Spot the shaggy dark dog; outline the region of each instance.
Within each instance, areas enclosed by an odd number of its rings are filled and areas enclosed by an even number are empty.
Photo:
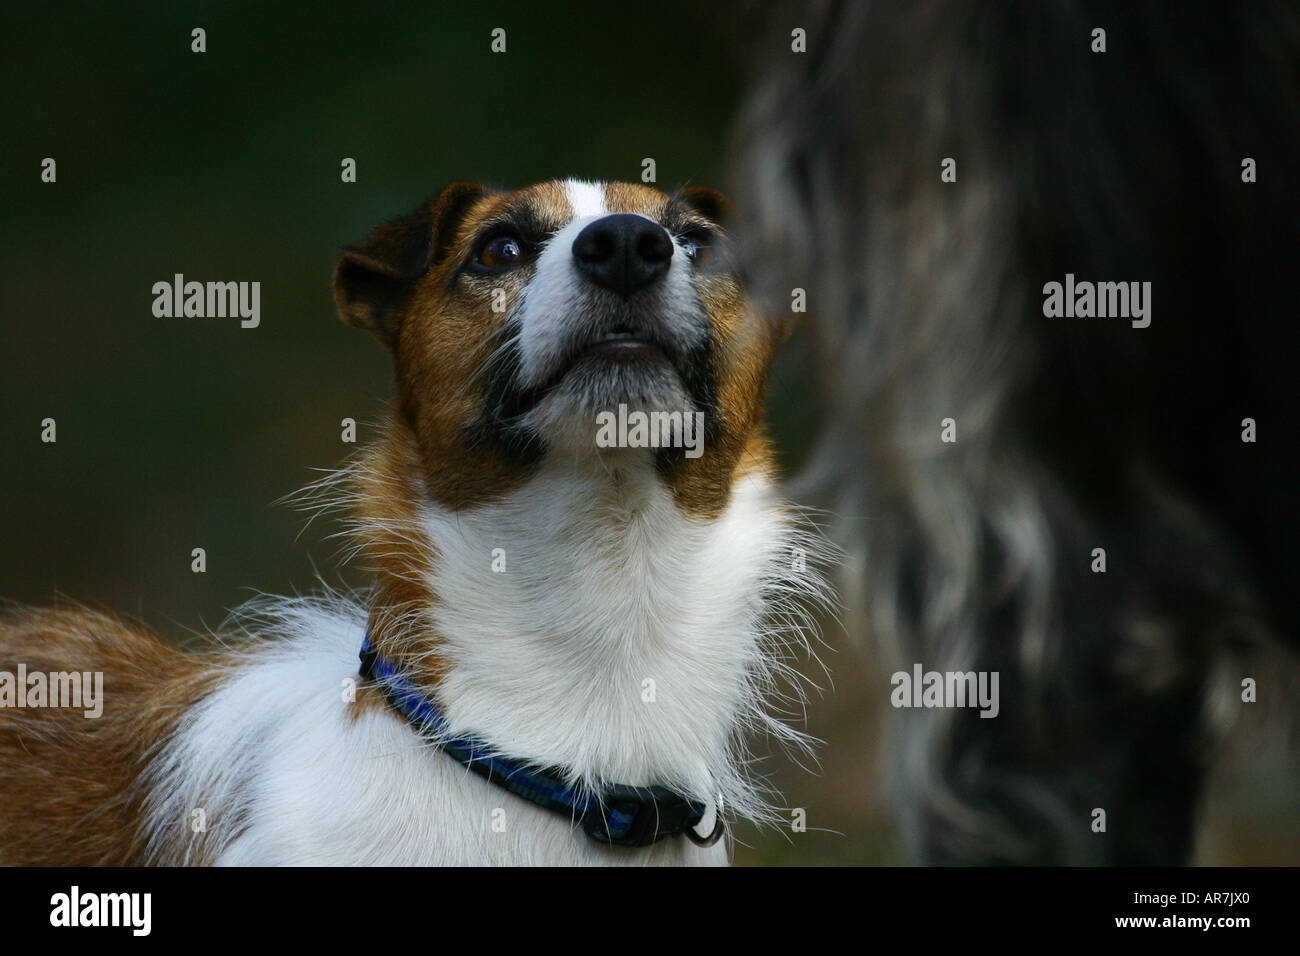
[[[824,425],[807,480],[822,491],[853,558],[844,593],[859,595],[860,629],[880,642],[898,668],[1000,672],[1002,705],[996,720],[957,708],[894,711],[897,800],[909,849],[921,862],[1149,864],[1186,862],[1217,719],[1211,719],[1212,686],[1226,686],[1219,713],[1241,710],[1244,678],[1257,679],[1261,696],[1278,693],[1278,672],[1241,663],[1252,646],[1296,646],[1300,476],[1297,471],[1296,362],[1300,35],[1296,4],[901,2],[817,4],[777,20],[775,36],[756,61],[757,81],[739,136],[740,208],[756,210],[751,270],[775,308],[789,311],[792,288],[804,288]],[[1057,315],[1044,287],[1072,282],[1150,283],[1145,318]],[[806,29],[807,53],[791,52],[793,28]]]

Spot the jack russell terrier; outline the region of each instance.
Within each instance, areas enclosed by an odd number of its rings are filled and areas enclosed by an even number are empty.
[[[375,579],[361,598],[336,594],[254,601],[210,650],[185,654],[138,627],[84,608],[10,608],[0,625],[0,747],[0,864],[680,864],[728,862],[727,820],[777,818],[765,788],[749,776],[746,740],[756,730],[789,744],[807,744],[771,707],[791,698],[788,650],[806,644],[815,606],[828,602],[820,568],[829,546],[775,495],[772,460],[760,417],[770,363],[784,326],[748,307],[728,252],[719,193],[694,187],[671,196],[643,185],[558,181],[509,192],[459,182],[345,250],[335,272],[335,298],[343,320],[374,335],[394,356],[397,395],[383,437],[361,459],[318,486],[347,500],[356,547]],[[102,713],[57,705],[51,690],[71,674],[103,674]]]

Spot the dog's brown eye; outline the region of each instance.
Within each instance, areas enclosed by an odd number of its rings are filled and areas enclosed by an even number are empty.
[[[524,256],[521,244],[516,238],[507,235],[497,237],[489,241],[482,249],[478,257],[478,262],[483,266],[494,269],[507,267],[516,263]]]

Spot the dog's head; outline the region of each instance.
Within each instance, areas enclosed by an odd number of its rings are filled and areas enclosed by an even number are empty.
[[[430,494],[444,506],[465,507],[504,493],[525,480],[546,458],[642,460],[652,464],[686,508],[707,513],[721,508],[741,458],[765,457],[757,432],[768,371],[778,329],[747,307],[721,224],[725,202],[717,192],[696,188],[670,195],[638,184],[553,181],[515,191],[496,191],[471,183],[454,183],[416,211],[378,226],[364,241],[346,249],[335,273],[335,299],[344,321],[370,331],[394,354],[400,419],[416,436]],[[610,421],[637,423],[635,412],[703,421],[703,447],[690,457],[676,437],[655,447],[636,447],[638,434],[609,448]]]

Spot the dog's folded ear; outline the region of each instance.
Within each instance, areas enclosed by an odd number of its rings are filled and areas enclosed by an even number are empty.
[[[392,349],[396,342],[402,311],[420,279],[449,252],[454,244],[456,230],[471,206],[487,191],[481,185],[456,181],[411,213],[389,220],[372,230],[365,239],[345,248],[334,272],[334,296],[340,317],[352,326],[370,331],[386,347]]]
[[[730,202],[724,194],[713,188],[696,186],[683,188],[678,194],[680,198],[699,213],[713,222],[721,225],[727,220],[730,208]]]

